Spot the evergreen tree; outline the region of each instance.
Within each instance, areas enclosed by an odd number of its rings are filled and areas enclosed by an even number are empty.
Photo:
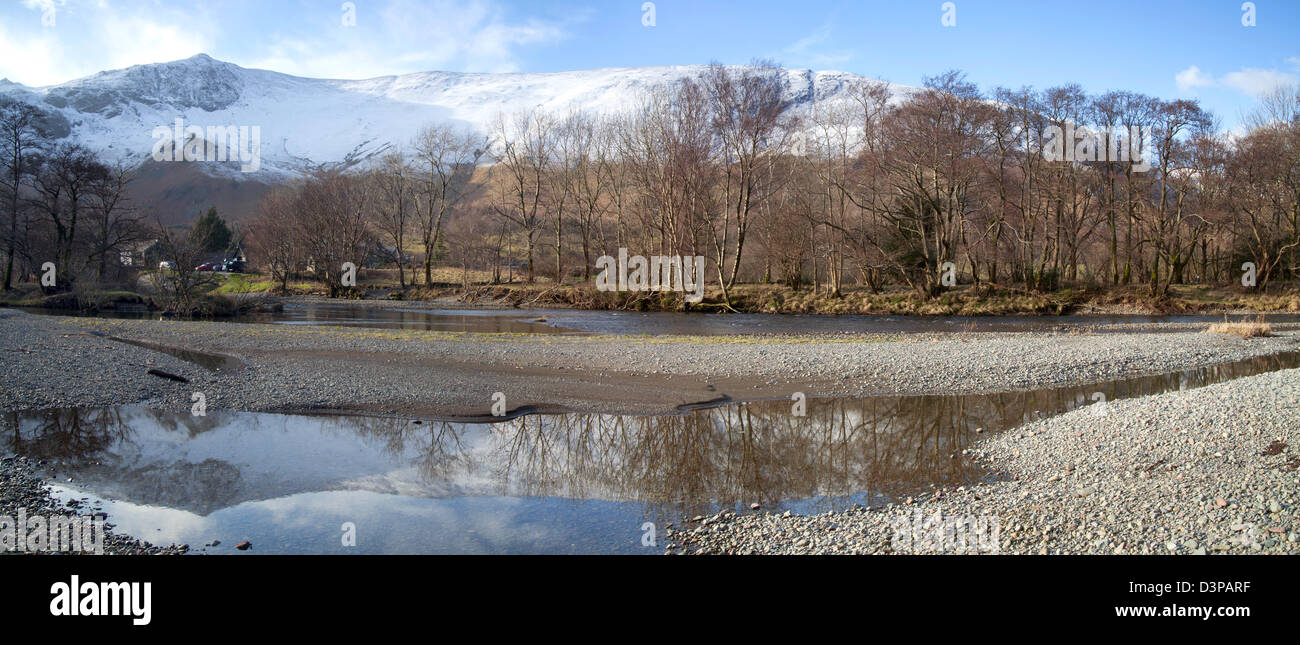
[[[196,244],[200,244],[206,253],[224,252],[228,249],[232,238],[232,233],[224,219],[219,216],[215,207],[210,207],[195,223],[191,231],[191,241]]]

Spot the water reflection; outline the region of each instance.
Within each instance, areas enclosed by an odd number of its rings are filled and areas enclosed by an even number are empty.
[[[520,518],[490,543],[508,551],[520,548],[513,526],[549,544],[547,552],[598,551],[608,546],[606,535],[623,535],[644,517],[660,523],[755,503],[811,513],[911,494],[933,485],[955,485],[997,475],[981,471],[960,454],[980,430],[995,432],[1095,402],[1192,387],[1271,370],[1300,366],[1300,351],[1201,369],[1088,386],[987,395],[808,400],[806,416],[794,416],[789,401],[756,402],[694,411],[676,416],[629,416],[594,414],[532,415],[494,424],[365,417],[302,416],[212,411],[205,418],[138,408],[9,412],[0,451],[45,460],[48,473],[88,494],[141,508],[166,509],[194,518],[233,516],[231,523],[257,527],[292,552],[294,540],[263,525],[266,505],[309,506],[324,514],[318,499],[338,500],[331,517],[377,502],[443,514],[459,509]],[[425,526],[415,552],[469,549],[463,535]],[[585,528],[554,526],[560,516]]]
[[[1009,332],[1064,331],[1086,328],[1099,332],[1134,332],[1134,326],[1152,323],[1179,323],[1205,325],[1224,320],[1218,315],[1143,316],[1139,315],[995,316],[905,316],[859,315],[747,314],[714,315],[698,313],[599,311],[564,309],[509,310],[501,309],[447,309],[336,301],[332,302],[287,302],[281,312],[251,314],[224,320],[232,322],[464,332],[497,333],[653,335],[816,334],[863,333],[899,334],[929,332]],[[1266,314],[1261,317],[1279,328],[1300,323],[1300,314]],[[157,318],[157,313],[107,311],[93,314],[98,317],[142,319]],[[77,315],[73,312],[29,309],[34,314]],[[1202,331],[1200,326],[1177,331]]]
[[[545,317],[535,313],[506,310],[419,309],[326,302],[322,303],[288,303],[281,312],[248,314],[234,320],[244,322],[318,326],[323,325],[332,326],[439,331],[489,333],[579,334],[583,332],[547,323]]]

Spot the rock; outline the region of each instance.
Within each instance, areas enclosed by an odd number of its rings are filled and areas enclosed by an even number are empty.
[[[250,542],[245,541],[236,545],[235,548],[239,550],[244,551],[251,549],[252,546]]]

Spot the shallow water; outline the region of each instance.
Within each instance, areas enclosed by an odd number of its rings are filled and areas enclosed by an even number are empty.
[[[1224,320],[1222,315],[1157,316],[1121,315],[929,317],[919,316],[734,314],[706,314],[663,312],[632,312],[576,310],[424,309],[342,301],[334,302],[287,302],[282,312],[251,314],[228,320],[234,322],[355,327],[435,331],[561,334],[671,335],[891,333],[895,334],[930,332],[1012,332],[1066,330],[1088,326],[1098,332],[1132,331],[1131,326],[1152,323],[1179,323],[1208,324]],[[1273,324],[1300,323],[1300,314],[1267,314],[1262,317]],[[147,319],[158,315],[140,312],[104,312],[101,317]],[[31,310],[37,313],[63,313],[59,312]]]
[[[939,485],[958,485],[999,476],[970,464],[960,451],[981,436],[1086,405],[1090,414],[1110,414],[1107,401],[1199,386],[1273,370],[1300,367],[1300,351],[1206,368],[1086,386],[986,395],[808,399],[805,417],[792,414],[792,401],[743,402],[660,417],[587,414],[531,415],[492,424],[368,417],[288,415],[211,411],[203,417],[132,407],[7,413],[0,437],[0,453],[40,458],[61,499],[85,498],[105,511],[120,531],[158,543],[186,543],[211,553],[229,552],[237,542],[252,541],[256,553],[659,553],[664,549],[662,532],[655,548],[642,545],[646,521],[661,528],[722,509],[743,510],[756,501],[769,510],[812,513],[899,498]],[[343,523],[356,524],[356,548],[342,546]]]

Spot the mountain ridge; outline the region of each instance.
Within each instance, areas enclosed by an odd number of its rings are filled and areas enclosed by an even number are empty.
[[[240,66],[201,53],[186,59],[107,70],[59,84],[39,87],[0,83],[0,97],[36,105],[43,111],[56,139],[80,142],[107,161],[137,168],[150,179],[134,193],[170,210],[196,212],[208,207],[201,177],[212,177],[234,199],[231,181],[257,194],[235,198],[239,210],[247,210],[267,187],[298,178],[318,167],[350,167],[394,147],[406,147],[420,128],[435,122],[489,133],[497,115],[537,109],[561,113],[574,109],[604,113],[622,112],[638,107],[651,89],[701,74],[706,65],[639,67],[532,73],[419,72],[354,80],[311,78]],[[198,163],[197,173],[151,159],[157,127],[173,127],[178,117],[184,124],[202,127],[257,126],[260,131],[260,163],[256,172],[241,172],[238,161]],[[787,97],[796,111],[807,110],[814,102],[846,100],[850,85],[871,80],[848,72],[781,69]]]

